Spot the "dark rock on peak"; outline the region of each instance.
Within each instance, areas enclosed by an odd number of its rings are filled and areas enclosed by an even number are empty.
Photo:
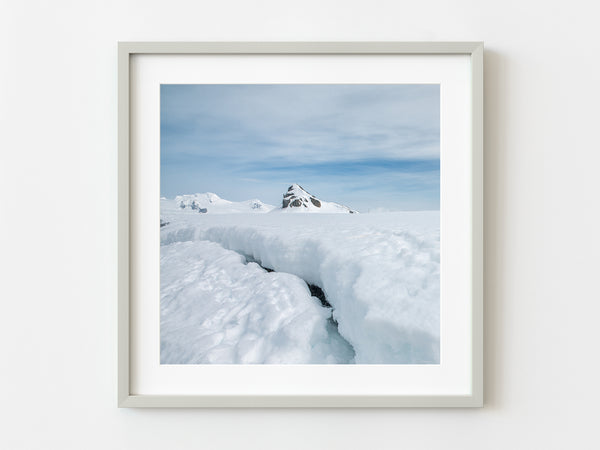
[[[298,184],[292,184],[283,195],[282,206],[281,208],[290,210],[299,208],[303,211],[324,212],[330,213],[334,212],[339,213],[356,213],[347,207],[336,203],[322,201],[308,192]]]
[[[309,193],[301,186],[297,184],[292,184],[287,191],[283,196],[282,207],[283,209],[288,208],[309,208],[311,204],[320,209],[321,205],[321,201]]]

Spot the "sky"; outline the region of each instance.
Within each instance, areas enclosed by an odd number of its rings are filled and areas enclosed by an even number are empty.
[[[257,198],[266,203],[279,206],[289,184],[296,183],[321,200],[338,202],[361,212],[409,210],[438,210],[440,202],[440,93],[438,84],[405,85],[400,84],[222,85],[161,85],[161,196],[172,198],[180,194],[212,192],[228,200],[239,201]]]

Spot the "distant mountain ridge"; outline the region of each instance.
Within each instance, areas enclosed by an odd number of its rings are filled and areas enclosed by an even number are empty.
[[[295,213],[356,213],[358,212],[338,203],[323,201],[308,192],[297,184],[292,184],[283,195],[281,207],[266,204],[257,199],[235,202],[224,199],[211,192],[180,195],[176,196],[174,200],[176,206],[182,210],[188,210],[200,213],[222,214],[237,213],[265,213],[272,212]]]
[[[253,199],[240,202],[234,202],[223,199],[214,193],[208,192],[204,193],[190,194],[176,196],[175,199],[177,206],[182,209],[188,209],[202,213],[265,213],[275,209],[275,206],[266,204],[257,199]]]

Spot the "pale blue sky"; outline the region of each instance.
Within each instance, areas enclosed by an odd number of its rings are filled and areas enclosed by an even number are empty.
[[[362,212],[379,208],[394,210],[422,210],[439,209],[439,189],[440,181],[439,148],[440,108],[439,85],[161,85],[161,195],[171,198],[179,194],[213,192],[226,199],[236,201],[257,198],[267,203],[280,205],[282,196],[291,183],[297,183],[322,200],[339,202]]]

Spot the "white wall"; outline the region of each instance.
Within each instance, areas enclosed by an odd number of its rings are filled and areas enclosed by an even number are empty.
[[[2,298],[0,317],[0,449],[79,449],[252,448],[269,449],[362,448],[459,449],[600,448],[597,429],[600,369],[598,361],[600,298],[596,281],[600,267],[599,167],[600,39],[594,2],[581,0],[489,1],[469,0],[375,1],[275,0],[251,1],[5,1],[0,2],[0,294]],[[121,410],[116,408],[116,233],[117,45],[118,40],[482,40],[486,42],[485,68],[486,290],[485,334],[486,406],[483,410]]]

